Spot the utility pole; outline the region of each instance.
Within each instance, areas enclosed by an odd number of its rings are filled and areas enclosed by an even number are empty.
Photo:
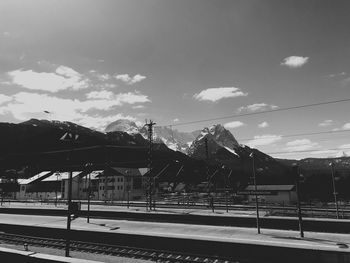
[[[211,195],[210,194],[210,188],[209,171],[209,157],[208,144],[208,140],[206,136],[205,141],[205,145],[206,163],[206,177],[208,181],[208,207],[211,208],[214,213],[214,208],[213,199]]]
[[[295,178],[295,182],[297,198],[297,202],[298,218],[299,225],[300,237],[303,238],[304,236],[303,226],[302,215],[300,199],[300,185],[299,183],[300,179],[300,175],[299,168],[298,164],[294,163],[293,166],[293,173]]]
[[[148,168],[149,172],[148,183],[148,188],[146,192],[146,203],[147,201],[147,193],[148,191],[149,201],[149,209],[152,210],[152,188],[153,188],[151,180],[152,174],[153,162],[152,164],[153,159],[152,155],[153,151],[153,127],[156,123],[151,120],[148,123],[146,122],[145,126],[147,126],[148,130],[149,147],[148,156]]]
[[[67,230],[66,239],[65,256],[69,258],[70,242],[70,238],[71,232],[70,234],[71,224],[72,204],[72,175],[73,171],[71,166],[69,170],[68,187],[68,199],[67,220]],[[67,132],[60,138],[60,140],[69,142],[71,145],[71,150],[67,157],[67,162],[69,166],[72,162],[72,156],[74,149],[74,142],[78,139],[79,135]]]
[[[333,191],[334,199],[336,210],[336,218],[339,219],[339,212],[337,199],[337,195],[335,183],[335,178],[334,167],[334,163],[332,162],[330,163],[332,175],[332,181]]]
[[[259,235],[261,233],[260,228],[259,209],[259,205],[257,191],[256,175],[255,166],[255,158],[254,153],[253,151],[250,155],[250,156],[252,159],[252,169],[253,175],[254,187],[255,195],[256,213],[256,224],[258,232]]]
[[[88,180],[88,181],[85,185],[86,188],[87,186],[87,198],[88,202],[87,213],[87,223],[90,223],[90,206],[91,190],[91,175],[92,163],[87,163],[85,166],[87,170],[88,174],[87,176]]]

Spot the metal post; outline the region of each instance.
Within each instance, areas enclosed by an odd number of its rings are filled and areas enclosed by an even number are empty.
[[[87,223],[90,223],[90,206],[91,190],[91,170],[89,174],[88,187],[88,201],[87,216]]]
[[[337,199],[337,195],[335,183],[334,165],[334,163],[333,162],[331,163],[330,163],[332,174],[332,181],[333,189],[334,201],[336,209],[336,218],[339,219],[339,212]]]
[[[69,257],[70,243],[70,238],[71,232],[70,234],[71,224],[71,219],[72,199],[72,172],[73,174],[72,168],[70,168],[68,182],[68,199],[67,220],[66,241],[65,253],[65,257]],[[60,139],[60,140],[64,141],[68,141],[71,145],[71,150],[69,155],[68,153],[67,162],[69,164],[71,164],[74,147],[74,142],[78,139],[79,135],[66,132]]]
[[[208,194],[208,206],[210,209],[211,205],[210,188],[209,173],[209,159],[208,144],[208,140],[206,136],[205,141],[205,146],[206,162],[206,176],[208,183],[208,190],[207,188]]]
[[[69,173],[68,186],[68,201],[67,226],[66,245],[65,252],[65,256],[68,257],[69,257],[70,243],[70,238],[71,220],[71,214],[72,196],[72,171],[71,169]]]
[[[302,238],[304,237],[303,224],[302,217],[302,213],[300,199],[300,190],[299,179],[300,181],[299,167],[297,164],[293,164],[294,174],[295,178],[295,182],[297,198],[297,202],[298,218],[299,225],[300,237]]]
[[[57,195],[57,185],[55,188],[55,207],[57,207],[58,198]],[[56,185],[58,182],[58,173],[56,173]]]
[[[254,184],[255,195],[256,213],[256,224],[258,232],[259,235],[261,233],[260,229],[259,211],[259,205],[257,191],[256,176],[255,165],[255,161],[254,154],[252,151],[251,155],[252,159],[253,176]]]
[[[151,180],[153,164],[152,163],[152,159],[153,135],[153,127],[156,123],[151,120],[150,121],[150,122],[145,124],[148,128],[149,149],[148,156],[148,167],[149,171],[148,180],[148,185],[149,203],[148,203],[150,211],[152,210],[152,188],[153,188]],[[146,203],[147,201],[147,195],[146,197]],[[146,206],[147,208],[147,203]]]

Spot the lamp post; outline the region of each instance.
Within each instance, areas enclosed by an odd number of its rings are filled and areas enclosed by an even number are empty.
[[[57,187],[55,187],[55,206],[57,207],[58,198],[57,193]],[[55,173],[56,177],[56,184],[58,184],[58,179],[60,175],[60,173],[58,172]]]
[[[256,177],[255,164],[255,160],[254,153],[253,151],[250,155],[250,156],[252,159],[252,169],[254,185],[255,198],[256,212],[256,224],[258,232],[259,235],[261,233],[260,228],[259,209],[259,205],[257,191]]]
[[[335,207],[336,207],[336,218],[339,219],[339,212],[337,199],[337,195],[335,183],[336,180],[334,170],[334,163],[332,162],[329,164],[331,168],[332,180],[333,191]]]
[[[68,188],[68,199],[67,220],[67,230],[66,239],[65,256],[69,258],[70,242],[70,235],[71,223],[72,203],[72,172],[73,174],[72,168],[69,169]],[[79,135],[68,132],[67,132],[59,139],[62,141],[66,141],[70,143],[71,144],[71,148],[70,155],[72,155],[74,148],[74,142],[78,139]],[[72,160],[72,158],[68,154],[67,161],[69,164]]]
[[[295,184],[297,197],[297,203],[298,217],[299,229],[300,233],[300,237],[303,238],[304,236],[303,226],[302,213],[300,199],[300,180],[302,176],[300,173],[298,164],[294,163],[293,166],[293,172],[295,180]]]
[[[88,203],[87,212],[87,223],[90,223],[90,205],[91,189],[91,171],[92,163],[87,163],[85,166],[88,172],[88,175],[89,179],[88,177],[87,194]]]

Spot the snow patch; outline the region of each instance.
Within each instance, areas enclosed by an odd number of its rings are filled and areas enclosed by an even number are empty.
[[[239,157],[240,157],[239,154],[238,154],[232,149],[228,147],[224,146],[225,149]]]

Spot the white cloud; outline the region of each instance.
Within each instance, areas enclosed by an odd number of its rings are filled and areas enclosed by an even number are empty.
[[[8,76],[9,76],[13,84],[15,84],[31,90],[39,90],[51,92],[57,92],[62,90],[71,89],[76,90],[83,89],[88,87],[88,80],[83,78],[83,75],[68,67],[64,66],[58,66],[55,72],[36,72],[32,70],[23,70],[21,69],[8,72]]]
[[[131,107],[134,109],[142,109],[146,106],[142,105],[136,105]]]
[[[309,150],[319,146],[318,143],[310,141],[309,139],[296,139],[298,140],[291,141],[286,143],[287,148],[286,146],[285,150],[288,151],[300,151]]]
[[[310,57],[294,56],[290,56],[285,58],[284,58],[282,62],[281,61],[281,65],[287,66],[291,68],[296,68],[301,67],[308,62],[309,58]]]
[[[224,98],[230,98],[242,96],[246,96],[249,94],[242,92],[239,88],[233,87],[222,87],[218,88],[211,88],[204,90],[203,89],[200,93],[192,95],[194,98],[200,101],[210,101],[215,102]]]
[[[80,115],[74,119],[71,121],[73,121],[87,127],[93,128],[99,130],[104,131],[105,127],[112,122],[118,119],[126,119],[137,122],[138,123],[134,117],[128,115],[118,114],[120,113],[116,114],[115,114],[107,116],[93,115],[94,116],[84,115]]]
[[[0,105],[10,101],[12,100],[12,97],[1,94],[0,95]]]
[[[269,126],[268,122],[265,121],[259,124],[258,125],[259,128],[264,128],[269,127]]]
[[[321,127],[326,127],[332,125],[333,124],[333,120],[326,120],[322,121],[322,122],[317,125]]]
[[[72,121],[89,127],[93,127],[100,129],[105,125],[118,118],[125,118],[135,120],[133,117],[119,114],[108,117],[98,115],[94,115],[87,113],[91,110],[98,110],[105,111],[109,110],[115,106],[119,106],[126,102],[123,99],[119,100],[118,94],[111,99],[94,99],[82,101],[75,99],[66,99],[53,96],[46,94],[31,93],[25,92],[21,92],[13,95],[13,100],[5,106],[0,106],[0,113],[3,114],[10,113],[18,120],[24,121],[30,118],[45,118],[44,109],[52,113],[52,118],[56,120],[65,120]]]
[[[339,72],[341,73],[336,73],[327,75],[326,77],[331,78],[339,77],[344,76],[348,73],[344,72]]]
[[[240,127],[245,125],[243,122],[239,121],[232,121],[234,122],[225,123],[224,126],[226,128],[231,129]]]
[[[179,120],[180,119],[177,118],[173,119],[173,122],[179,122]]]
[[[147,77],[139,74],[134,75],[134,77],[130,76],[129,75],[129,74],[120,74],[115,76],[115,78],[118,80],[120,80],[129,85],[131,85],[140,82],[145,79]]]
[[[342,145],[341,145],[337,148],[342,149],[349,149],[350,151],[350,144],[344,144]]]
[[[274,105],[270,105],[265,103],[255,103],[257,104],[253,104],[245,106],[238,108],[238,112],[246,111],[249,112],[264,111],[269,110],[273,110],[278,109],[278,106]]]
[[[100,90],[102,91],[93,91],[86,94],[86,97],[89,99],[111,99],[113,96],[113,92],[108,91],[104,90]]]
[[[281,140],[282,138],[282,136],[278,135],[272,135],[266,134],[268,135],[260,135],[254,136],[254,139],[247,142],[247,145],[251,147],[261,146],[273,144],[274,143]]]
[[[341,129],[343,130],[347,130],[350,129],[350,123],[345,123],[342,127]]]
[[[1,113],[11,113],[17,120],[26,120],[41,113],[45,110],[55,113],[59,119],[67,119],[67,117],[72,118],[72,116],[78,116],[92,110],[96,110],[107,111],[117,106],[121,106],[124,104],[131,104],[151,101],[146,97],[148,96],[137,93],[120,93],[109,97],[110,93],[90,93],[89,98],[91,99],[82,101],[77,99],[69,99],[61,98],[45,94],[31,93],[25,92],[21,92],[13,95],[13,100],[4,106],[0,107]]]

